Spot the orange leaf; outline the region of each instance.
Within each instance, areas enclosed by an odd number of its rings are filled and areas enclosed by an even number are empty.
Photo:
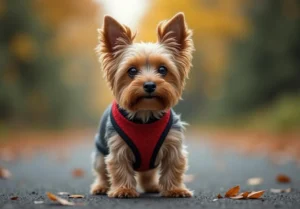
[[[4,168],[1,168],[0,166],[0,178],[7,179],[11,177],[11,175],[10,171]]]
[[[48,192],[46,193],[49,199],[55,202],[57,202],[61,204],[62,205],[67,205],[71,206],[76,205],[72,202],[69,202],[68,200],[61,198],[51,193]]]
[[[265,192],[263,189],[262,191],[258,191],[254,192],[256,191],[250,193],[248,196],[249,199],[257,199],[261,197],[264,193]]]
[[[236,195],[238,196],[229,197],[229,198],[234,199],[244,199],[244,197],[240,195]]]
[[[250,193],[251,192],[245,192],[238,195],[243,196],[244,199],[246,199]]]
[[[84,195],[74,194],[73,195],[69,195],[69,198],[84,198]]]
[[[77,168],[72,171],[72,176],[78,178],[79,177],[83,177],[84,175],[84,170],[80,169],[81,168]]]
[[[289,183],[291,181],[290,177],[287,176],[283,174],[280,174],[276,177],[277,181],[277,182],[282,183]]]
[[[226,192],[225,197],[232,197],[236,196],[239,192],[240,190],[240,186],[238,185],[230,189]]]
[[[218,194],[217,197],[218,199],[223,198],[222,195]]]

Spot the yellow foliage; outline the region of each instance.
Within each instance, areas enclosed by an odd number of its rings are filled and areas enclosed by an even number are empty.
[[[20,76],[18,71],[15,65],[15,63],[9,63],[8,65],[4,67],[2,76],[2,80],[5,84],[10,85],[16,85],[16,83],[17,83]]]
[[[34,113],[34,115],[31,115],[33,116],[31,117],[43,119],[40,117],[46,112],[48,112],[49,104],[48,106],[47,96],[41,92],[37,89],[35,91],[31,92],[27,98],[27,102],[26,100],[28,111],[29,109],[31,113]]]
[[[34,39],[28,34],[24,33],[20,33],[20,34],[15,35],[12,39],[10,43],[10,49],[12,53],[20,59],[24,61],[31,61],[36,57],[37,49],[36,43]]]
[[[56,0],[51,0],[47,1],[43,0],[35,0],[35,9],[40,18],[43,23],[55,32],[55,38],[48,43],[47,42],[48,49],[59,55],[66,57],[70,57],[71,59],[66,60],[66,64],[61,75],[65,83],[72,86],[84,84],[89,87],[87,104],[92,114],[100,114],[106,106],[111,100],[111,95],[107,86],[102,77],[99,63],[94,50],[98,42],[97,39],[97,30],[100,26],[101,19],[100,16],[101,11],[100,6],[96,1],[86,0],[70,0],[66,1]],[[84,66],[88,64],[89,69],[84,69]],[[84,65],[79,65],[84,61]]]
[[[3,16],[6,11],[6,6],[4,1],[2,0],[0,0],[0,18]]]
[[[201,66],[201,70],[206,72],[207,76],[206,85],[204,90],[207,95],[211,97],[218,96],[216,91],[222,82],[223,73],[229,57],[230,42],[234,39],[244,38],[248,33],[249,29],[249,25],[245,16],[243,15],[242,8],[248,2],[239,0],[213,1],[185,0],[186,1],[171,0],[161,1],[157,0],[153,0],[148,12],[140,23],[137,40],[152,41],[156,41],[156,27],[159,21],[168,19],[178,12],[184,12],[185,14],[188,25],[193,31],[196,50],[194,61],[194,66]],[[188,87],[197,88],[197,86],[192,84]]]

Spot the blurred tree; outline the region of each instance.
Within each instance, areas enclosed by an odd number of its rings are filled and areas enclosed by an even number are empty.
[[[18,123],[32,125],[52,125],[56,126],[73,123],[84,123],[90,115],[90,105],[86,103],[91,97],[87,94],[89,86],[89,82],[88,78],[92,78],[95,74],[91,75],[87,69],[93,69],[94,65],[86,64],[93,58],[87,59],[88,56],[93,56],[93,49],[97,40],[96,29],[96,20],[97,10],[95,6],[87,6],[93,4],[86,1],[50,1],[30,0],[26,1],[10,0],[0,0],[0,23],[1,27],[0,40],[0,123]],[[89,30],[82,31],[78,32],[78,29],[87,29],[82,26],[89,21],[93,23],[88,24]],[[85,56],[79,57],[88,51]],[[80,27],[73,26],[78,24]]]
[[[187,84],[188,89],[185,93],[183,97],[185,101],[177,107],[184,117],[188,117],[197,121],[200,117],[195,117],[203,108],[207,99],[212,99],[218,96],[221,83],[222,85],[224,71],[229,55],[230,44],[233,39],[239,39],[244,37],[248,32],[248,25],[246,16],[243,12],[243,7],[247,5],[247,1],[233,0],[222,1],[218,0],[211,1],[207,0],[189,0],[183,1],[171,0],[165,1],[153,0],[147,13],[138,28],[138,34],[137,38],[146,41],[156,41],[156,35],[155,30],[158,23],[163,20],[170,18],[178,12],[184,12],[185,14],[188,26],[193,30],[193,38],[196,50],[193,61],[194,66],[191,72],[190,79]],[[193,111],[189,110],[192,103]]]
[[[265,0],[263,1],[255,1],[250,16],[253,25],[253,29],[252,33],[247,40],[239,42],[234,49],[225,85],[223,97],[220,103],[221,112],[225,117],[229,115],[231,116],[245,114],[269,105],[281,97],[292,94],[299,99],[300,93],[300,61],[299,57],[300,53],[300,0]]]

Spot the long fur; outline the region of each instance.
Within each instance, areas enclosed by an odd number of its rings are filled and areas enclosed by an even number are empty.
[[[157,43],[133,43],[135,36],[127,26],[122,25],[112,18],[107,15],[104,19],[104,24],[103,28],[99,30],[99,45],[96,49],[99,55],[99,60],[105,77],[112,91],[117,102],[122,109],[126,110],[128,119],[138,118],[144,123],[153,118],[160,118],[168,110],[177,104],[180,99],[185,86],[185,82],[191,67],[192,53],[194,49],[192,38],[192,32],[187,26],[182,13],[179,13],[169,20],[159,23],[157,30],[158,39]],[[171,197],[192,197],[192,192],[187,189],[183,182],[183,175],[187,168],[187,153],[183,141],[184,137],[183,133],[185,123],[180,120],[180,116],[175,114],[173,120],[173,124],[157,156],[156,161],[157,168],[146,172],[134,172],[132,164],[135,160],[132,152],[121,137],[117,133],[112,126],[109,119],[107,121],[105,138],[108,142],[109,154],[105,157],[100,153],[96,152],[93,156],[93,167],[96,177],[94,182],[91,186],[91,194],[108,194],[109,197],[138,197],[139,193],[135,190],[138,182],[145,192],[160,192],[162,196]],[[152,81],[156,83],[156,88],[152,99],[145,99],[145,93],[143,89],[143,84],[148,81]],[[134,79],[128,76],[128,69],[133,66],[138,69],[139,73]],[[166,76],[162,77],[156,70],[163,65],[168,69]]]

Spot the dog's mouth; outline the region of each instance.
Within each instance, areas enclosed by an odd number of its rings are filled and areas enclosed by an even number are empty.
[[[159,98],[157,96],[149,95],[145,96],[143,96],[142,99],[150,99]]]
[[[136,111],[139,110],[159,110],[164,109],[165,104],[164,101],[163,97],[155,95],[148,94],[150,95],[142,95],[137,98],[131,103],[130,107],[131,109]]]
[[[141,96],[136,99],[135,104],[136,104],[144,100],[145,101],[157,100],[161,102],[164,100],[159,96],[153,95],[143,95],[145,96]]]

